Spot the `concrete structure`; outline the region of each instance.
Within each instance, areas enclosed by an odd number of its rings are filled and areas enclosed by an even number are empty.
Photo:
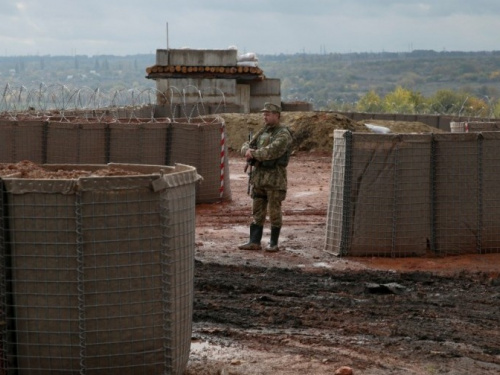
[[[228,112],[245,113],[256,112],[263,107],[264,102],[270,102],[281,105],[280,79],[267,79],[258,65],[258,59],[241,61],[236,49],[214,50],[174,49],[158,49],[156,55],[156,65],[147,69],[147,78],[155,80],[158,93],[157,103],[170,109],[165,113],[171,117],[189,117],[193,115],[203,115]]]

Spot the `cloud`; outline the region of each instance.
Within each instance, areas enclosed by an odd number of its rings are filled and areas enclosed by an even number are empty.
[[[306,52],[318,52],[322,45],[328,52],[369,51],[396,51],[407,50],[409,45],[419,49],[493,50],[497,48],[496,25],[500,12],[500,2],[484,0],[472,2],[460,0],[427,1],[359,0],[344,1],[336,0],[313,0],[302,2],[291,2],[287,0],[254,0],[245,2],[230,0],[154,0],[143,2],[132,0],[94,0],[78,1],[56,0],[22,0],[6,2],[0,10],[0,44],[6,54],[119,54],[153,53],[158,48],[169,48],[226,48],[233,44],[242,50],[266,54]],[[168,39],[166,28],[168,22]]]

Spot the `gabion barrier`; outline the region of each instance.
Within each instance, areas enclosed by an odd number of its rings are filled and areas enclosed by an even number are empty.
[[[4,116],[0,121],[0,163],[14,163],[24,160],[28,160],[42,164],[92,164],[125,163],[162,165],[185,164],[194,166],[203,179],[196,189],[196,203],[210,203],[231,198],[227,145],[225,141],[226,130],[224,120],[220,117],[192,119],[188,118],[179,119],[173,122],[167,118],[145,119],[133,118],[123,119],[95,117],[67,116],[58,117],[54,116],[39,118],[24,116]]]
[[[388,256],[397,257],[431,255],[448,255],[474,253],[500,253],[500,152],[500,132],[424,134],[364,134],[336,129],[334,133],[334,145],[332,159],[332,175],[327,217],[326,250],[340,255],[363,256]]]
[[[467,131],[470,132],[478,132],[495,131],[499,131],[500,129],[500,123],[496,122],[487,122],[483,121],[479,122],[473,121],[469,121],[467,124]]]
[[[62,179],[4,177],[0,179],[0,277],[2,357],[3,370],[9,373],[24,374],[183,374],[189,357],[192,324],[194,264],[195,209],[195,184],[199,177],[192,166],[178,165],[174,167],[119,164],[104,166],[90,165],[46,165],[47,170],[61,171],[108,169],[110,175]],[[139,174],[122,176],[112,174],[116,168]]]
[[[182,147],[172,145],[169,162],[174,163],[181,163],[196,166],[198,173],[203,177],[203,181],[199,185],[197,192],[197,202],[211,202],[230,199],[231,195],[229,175],[228,151],[227,144],[225,140],[225,124],[223,120],[215,121],[204,121],[193,119],[179,119],[171,124],[172,140]]]
[[[500,123],[491,121],[470,121],[466,122],[451,122],[450,125],[451,132],[459,133],[470,132],[496,131],[500,131]]]

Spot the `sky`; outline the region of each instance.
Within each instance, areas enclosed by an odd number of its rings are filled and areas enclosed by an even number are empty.
[[[500,50],[499,26],[500,14],[500,1],[496,0],[400,0],[307,0],[142,0],[0,0],[0,56],[57,55],[127,55],[156,53],[156,49],[177,48],[210,49],[238,48],[238,53],[272,54],[378,52],[408,52],[413,50],[458,51],[487,51]]]

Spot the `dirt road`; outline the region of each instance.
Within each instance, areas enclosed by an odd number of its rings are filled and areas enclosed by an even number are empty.
[[[293,156],[289,169],[290,188],[284,206],[284,224],[280,244],[282,251],[276,254],[237,250],[237,244],[247,241],[251,199],[246,195],[247,183],[243,161],[236,154],[230,154],[231,187],[233,199],[229,202],[197,206],[196,255],[194,321],[192,348],[187,375],[333,374],[340,366],[350,366],[355,374],[412,374],[500,374],[500,254],[475,255],[441,258],[339,258],[323,251],[331,166],[331,153],[304,153]],[[265,229],[263,242],[268,240],[269,228]]]

